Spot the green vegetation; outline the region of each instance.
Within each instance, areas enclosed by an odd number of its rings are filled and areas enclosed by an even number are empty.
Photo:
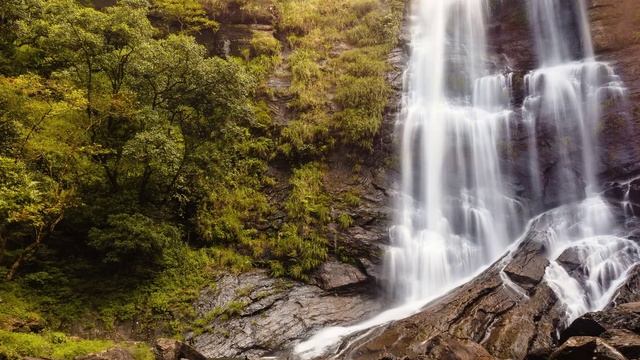
[[[339,145],[360,154],[369,152],[378,133],[389,93],[386,57],[395,44],[403,7],[402,0],[121,0],[97,10],[89,0],[10,0],[0,3],[0,278],[0,358],[14,359],[25,355],[64,359],[114,346],[110,341],[81,340],[54,331],[98,334],[115,338],[119,323],[137,322],[135,338],[146,339],[154,332],[180,336],[197,318],[192,304],[204,286],[212,285],[218,272],[243,272],[255,267],[269,268],[273,275],[305,280],[330,255],[342,257],[343,250],[329,244],[331,223],[344,230],[354,225],[348,210],[360,205],[357,190],[336,194],[325,184],[331,173],[327,160]],[[204,44],[239,12],[246,23],[270,21],[273,28],[248,27],[246,40],[224,54]],[[239,315],[246,305],[241,300],[211,315],[210,320]],[[286,117],[276,118],[272,102],[283,98]],[[290,79],[290,86],[270,87],[273,77]],[[134,347],[141,359],[144,351]]]
[[[298,112],[298,119],[290,123],[289,128],[283,131],[285,143],[283,148],[288,155],[293,150],[302,155],[318,155],[337,143],[359,145],[364,149],[371,149],[373,139],[378,132],[390,90],[384,76],[388,68],[386,56],[395,45],[401,24],[404,2],[397,0],[319,0],[313,1],[289,0],[282,3],[282,20],[279,25],[282,31],[288,34],[287,41],[293,51],[287,60],[293,76],[290,92],[296,99],[289,105]],[[331,109],[335,104],[340,109],[336,112]]]
[[[0,330],[0,356],[8,360],[17,360],[21,359],[25,356],[37,356],[35,357],[57,360],[73,359],[77,357],[106,350],[117,345],[113,341],[101,340],[84,340],[71,338],[59,332],[54,332],[42,334],[31,334],[11,332]],[[117,344],[122,348],[129,350],[136,360],[153,360],[154,356],[150,348],[143,344]]]

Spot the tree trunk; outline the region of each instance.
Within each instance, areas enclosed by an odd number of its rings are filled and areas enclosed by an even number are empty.
[[[22,265],[26,259],[33,255],[42,242],[43,233],[42,235],[43,228],[41,228],[36,230],[36,238],[35,242],[31,244],[26,248],[22,252],[14,262],[10,268],[10,269],[6,276],[6,280],[9,281],[13,280],[14,277],[18,270]]]
[[[44,239],[52,233],[57,225],[63,218],[65,212],[61,212],[51,223],[47,228],[43,225],[35,229],[35,241],[26,248],[24,250],[18,257],[12,265],[9,271],[6,276],[6,280],[10,282],[14,278],[16,273],[26,260],[33,255],[40,245],[43,243]]]

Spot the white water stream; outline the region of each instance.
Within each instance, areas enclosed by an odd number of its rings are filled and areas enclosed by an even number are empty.
[[[294,351],[304,358],[318,357],[345,337],[387,322],[403,318],[415,313],[427,302],[471,278],[506,251],[525,229],[530,207],[539,208],[549,189],[556,190],[555,201],[564,205],[547,213],[549,238],[547,246],[551,263],[544,278],[567,307],[567,322],[582,314],[605,306],[630,267],[639,261],[640,249],[636,243],[621,237],[610,208],[598,194],[596,137],[602,100],[624,96],[624,88],[610,66],[595,60],[583,1],[529,0],[527,9],[540,67],[526,75],[521,121],[528,131],[532,202],[523,204],[514,197],[507,169],[501,164],[500,146],[510,141],[510,122],[514,120],[511,75],[506,69],[495,68],[489,60],[486,43],[486,20],[489,15],[489,0],[417,0],[412,10],[411,57],[408,66],[404,110],[400,120],[402,177],[398,216],[390,232],[392,243],[386,254],[385,269],[389,291],[398,303],[397,307],[355,326],[324,329],[308,340],[297,345]],[[553,149],[556,163],[551,172],[542,175],[539,140],[540,136]],[[579,271],[570,274],[555,259],[565,251],[570,251],[580,264]]]

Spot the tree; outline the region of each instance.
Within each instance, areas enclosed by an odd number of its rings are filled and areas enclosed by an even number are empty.
[[[11,225],[17,225],[27,229],[31,233],[29,245],[22,249],[10,267],[6,276],[7,280],[12,280],[21,265],[40,247],[47,237],[51,235],[59,223],[63,218],[65,209],[73,203],[74,191],[70,189],[64,189],[49,179],[29,172],[23,164],[9,158],[0,157],[0,215],[3,220],[0,224],[0,251],[4,254],[6,243],[6,237],[2,230]]]
[[[107,263],[130,264],[146,263],[155,264],[159,263],[165,249],[176,246],[181,237],[181,232],[177,227],[161,222],[156,221],[139,213],[133,214],[118,214],[109,216],[106,226],[101,228],[92,228],[89,232],[89,244],[96,249],[104,253],[103,262]]]
[[[154,0],[154,12],[165,19],[169,25],[177,24],[181,32],[198,32],[207,28],[215,30],[218,26],[216,22],[208,17],[201,2],[197,0]]]

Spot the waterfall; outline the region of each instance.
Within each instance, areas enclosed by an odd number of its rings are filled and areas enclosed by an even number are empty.
[[[407,75],[408,83],[405,98],[405,111],[401,125],[402,192],[396,224],[390,231],[393,244],[387,253],[385,264],[388,283],[395,298],[402,302],[417,300],[439,293],[453,282],[468,276],[501,254],[521,229],[520,205],[507,186],[499,158],[499,144],[507,137],[511,115],[511,75],[503,69],[493,68],[489,61],[486,46],[486,19],[489,9],[486,0],[446,0],[418,2],[412,34],[412,53]]]
[[[610,66],[595,59],[584,1],[540,0],[528,0],[529,12],[538,58],[539,67],[528,74],[525,79],[527,96],[523,104],[523,116],[529,132],[532,173],[538,198],[552,198],[564,206],[547,213],[550,219],[548,248],[550,264],[546,271],[545,279],[565,307],[567,324],[584,313],[600,309],[606,306],[617,287],[624,281],[628,270],[640,260],[640,248],[635,242],[625,239],[623,231],[614,220],[613,210],[599,194],[600,190],[597,177],[598,160],[597,143],[598,126],[601,120],[601,105],[604,100],[622,98],[625,88]],[[543,132],[545,139],[551,146],[557,158],[554,166],[546,175],[547,188],[557,187],[551,194],[542,192],[542,174],[540,170],[536,140],[539,130]],[[564,253],[571,254],[580,265],[577,271],[567,271],[556,259]]]
[[[624,97],[624,86],[609,65],[595,59],[585,7],[583,0],[527,0],[529,21],[539,65],[524,77],[524,98],[518,110],[512,97],[513,75],[507,68],[496,65],[487,49],[487,20],[490,14],[489,0],[416,0],[412,12],[411,56],[407,71],[402,113],[398,126],[400,133],[401,185],[395,224],[390,230],[391,243],[385,257],[385,277],[389,291],[398,306],[362,323],[347,327],[333,327],[321,330],[310,339],[297,345],[294,351],[305,359],[317,356],[344,338],[384,323],[411,315],[427,302],[473,276],[506,252],[516,239],[523,239],[524,224],[542,209],[548,235],[545,246],[550,262],[544,278],[565,307],[567,323],[586,312],[604,307],[632,266],[640,261],[640,246],[625,237],[624,229],[616,222],[613,208],[599,195],[597,141],[602,101]],[[505,164],[501,149],[512,142],[511,128],[525,129],[531,193],[527,200],[516,198],[510,170]],[[570,252],[579,263],[578,269],[565,269],[557,258]],[[513,286],[505,273],[500,275],[507,286]]]

